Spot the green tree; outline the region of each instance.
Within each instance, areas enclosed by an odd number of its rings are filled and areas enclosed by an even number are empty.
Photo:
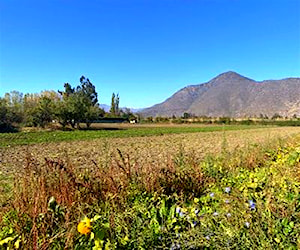
[[[56,118],[59,123],[64,128],[68,125],[70,118],[70,113],[68,105],[66,101],[65,100],[58,102],[56,105],[56,110],[54,114]]]
[[[63,91],[58,91],[59,94],[64,98],[66,98],[73,94],[75,92],[75,88],[71,88],[73,87],[68,83],[64,83],[64,86],[65,90]]]
[[[44,127],[51,122],[54,116],[54,104],[52,100],[49,97],[43,96],[39,99],[39,101],[38,105],[34,108],[32,115],[33,121],[33,125],[35,126],[39,126]]]
[[[57,105],[56,116],[60,124],[64,127],[69,123],[74,129],[77,124],[78,129],[80,122],[85,122],[88,128],[90,127],[92,120],[96,120],[101,113],[101,110],[98,106],[98,95],[95,86],[91,83],[89,79],[82,76],[80,79],[80,85],[74,88],[68,83],[64,84],[65,91],[59,91],[62,98],[61,102]]]
[[[276,113],[270,118],[273,120],[280,118],[282,118],[282,116],[280,114]]]
[[[118,117],[120,114],[120,110],[119,103],[120,99],[119,94],[117,94],[115,100],[115,113]]]
[[[57,103],[61,100],[60,96],[57,92],[53,91],[42,91],[41,93],[37,94],[25,94],[23,102],[24,124],[27,126],[39,126],[43,127],[47,125],[50,121],[54,119],[55,107]]]
[[[12,113],[10,108],[9,107],[6,99],[0,98],[0,132],[10,132],[15,131],[15,126],[13,125],[16,121],[16,117],[15,117],[14,113]]]
[[[23,93],[14,90],[8,93],[6,93],[4,98],[6,102],[6,107],[7,105],[9,115],[11,115],[14,123],[19,123],[23,122],[24,117],[23,112]]]
[[[95,87],[90,81],[89,79],[83,76],[80,79],[80,85],[76,89],[79,96],[81,98],[82,104],[85,107],[81,110],[83,113],[82,121],[83,120],[88,128],[90,127],[92,121],[98,119],[102,114],[103,116],[103,110],[99,108],[98,103],[98,94]]]
[[[113,117],[116,113],[116,109],[115,104],[116,104],[115,99],[115,93],[112,93],[111,102],[110,112]]]
[[[187,119],[191,117],[191,114],[186,112],[184,113],[182,118],[185,119]]]
[[[75,90],[69,83],[65,83],[64,86],[64,91],[58,91],[61,95],[61,102],[58,103],[57,106],[56,110],[55,115],[59,123],[64,127],[68,124],[70,124],[74,129],[76,124],[79,124],[79,119],[83,117],[83,110],[82,99],[78,93]]]
[[[103,117],[105,113],[103,109],[102,109],[98,106],[89,106],[85,114],[86,121],[86,125],[89,129],[90,127],[92,122],[100,118],[101,117]]]
[[[98,94],[97,94],[95,86],[91,83],[89,79],[84,77],[85,76],[81,76],[80,81],[81,84],[76,88],[77,92],[83,97],[87,99],[84,101],[90,102],[86,104],[88,104],[91,106],[95,106],[98,102]]]
[[[28,93],[24,95],[23,107],[24,113],[24,122],[25,126],[35,126],[34,123],[34,114],[38,105],[40,96],[37,94],[30,94]]]
[[[111,117],[120,117],[121,111],[119,106],[120,98],[118,93],[116,96],[114,92],[112,95],[111,101],[110,114]]]
[[[22,108],[23,98],[23,93],[14,90],[14,91],[9,92],[11,93],[6,93],[4,98],[6,99],[7,103],[10,107],[13,107],[21,109]]]
[[[125,108],[121,110],[120,111],[120,116],[125,119],[130,120],[137,120],[137,117],[133,114],[129,108]]]

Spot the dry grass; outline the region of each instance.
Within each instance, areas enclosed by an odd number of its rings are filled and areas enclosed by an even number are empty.
[[[53,143],[48,143],[24,146],[17,146],[9,148],[0,148],[0,190],[2,195],[0,195],[0,202],[4,204],[9,194],[7,190],[12,181],[12,173],[23,171],[25,159],[31,157],[35,159],[35,164],[43,166],[45,163],[45,158],[56,161],[63,159],[68,164],[87,171],[96,165],[101,167],[107,176],[107,171],[116,172],[112,167],[119,169],[117,161],[119,159],[118,148],[125,155],[130,155],[127,165],[146,173],[143,178],[146,178],[145,183],[148,181],[148,189],[153,188],[155,183],[151,183],[150,180],[156,180],[151,176],[160,169],[170,165],[176,154],[180,151],[184,153],[193,154],[193,159],[195,163],[199,162],[204,157],[208,154],[219,154],[225,146],[228,151],[244,148],[252,144],[257,144],[268,143],[279,138],[293,137],[295,135],[300,133],[300,128],[296,127],[280,127],[276,128],[262,128],[236,131],[195,133],[179,134],[172,134],[159,136],[126,138],[111,138],[97,139],[86,141],[77,141]],[[246,157],[250,160],[245,164],[251,165],[251,158],[255,163],[258,156],[254,150],[251,156]],[[111,188],[116,184],[110,183]]]
[[[265,128],[236,131],[196,133],[166,135],[147,137],[98,139],[87,141],[78,141],[41,144],[25,146],[18,146],[11,148],[0,148],[0,171],[4,174],[17,171],[23,168],[24,160],[30,154],[39,164],[44,164],[44,158],[57,159],[69,159],[71,164],[84,168],[88,168],[93,165],[104,166],[110,163],[111,159],[118,155],[117,148],[123,153],[129,154],[131,163],[139,166],[152,165],[166,165],[181,148],[185,152],[192,152],[199,161],[202,158],[209,153],[218,154],[224,146],[230,151],[247,146],[250,144],[256,144],[267,143],[275,139],[289,137],[293,137],[295,134],[300,133],[300,128],[296,127],[280,127],[278,128]]]
[[[41,250],[49,248],[51,241],[62,232],[67,239],[67,245],[72,247],[75,235],[74,230],[74,222],[92,206],[96,206],[100,204],[110,204],[113,212],[126,210],[126,205],[131,197],[135,197],[137,191],[149,193],[163,194],[169,196],[175,193],[179,194],[182,199],[202,196],[209,185],[216,182],[218,178],[218,173],[213,177],[205,172],[200,162],[208,153],[224,156],[220,164],[227,163],[224,172],[233,171],[240,166],[251,168],[257,167],[264,158],[264,152],[260,150],[263,145],[282,139],[290,139],[300,134],[300,128],[268,128],[237,131],[194,133],[147,137],[96,139],[89,141],[78,141],[21,146],[1,149],[1,166],[2,176],[7,176],[14,171],[14,194],[5,210],[13,208],[21,214],[25,214],[29,217],[31,222],[30,231],[26,233],[31,240],[26,243],[28,248],[37,248],[39,239],[43,239]],[[49,199],[52,195],[63,208],[62,215],[60,209],[49,210]],[[28,219],[21,219],[16,230],[21,233],[28,223]],[[219,154],[223,151],[230,152],[236,152],[239,154]],[[1,188],[4,182],[0,179]],[[58,214],[57,218],[52,214]],[[113,218],[112,214],[109,219]]]

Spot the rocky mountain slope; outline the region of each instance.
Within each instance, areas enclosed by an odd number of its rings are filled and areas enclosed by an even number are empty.
[[[300,116],[300,78],[288,78],[280,80],[267,80],[259,82],[240,75],[234,72],[231,71],[221,74],[206,83],[188,86],[180,90],[163,102],[145,109],[140,112],[143,116],[182,116],[185,112],[199,116],[204,116],[218,117],[225,116],[236,117],[259,116],[260,114],[272,116],[276,113],[281,115],[290,117],[294,115]]]

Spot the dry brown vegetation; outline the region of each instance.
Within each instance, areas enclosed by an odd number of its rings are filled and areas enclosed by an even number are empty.
[[[0,148],[0,168],[2,172],[13,172],[18,171],[24,167],[24,159],[30,155],[39,163],[44,165],[45,157],[53,160],[58,159],[67,159],[74,165],[86,168],[95,164],[99,166],[106,165],[118,157],[117,148],[124,154],[130,155],[131,164],[142,166],[149,165],[166,165],[174,155],[180,151],[192,153],[199,160],[209,153],[216,154],[220,152],[224,146],[230,151],[245,147],[254,144],[268,143],[275,139],[282,138],[291,137],[300,132],[300,128],[296,127],[281,127],[277,128],[263,128],[247,130],[219,132],[178,134],[146,137],[97,139],[88,141],[80,141],[40,144],[25,146],[17,146],[9,148]]]
[[[6,180],[0,179],[0,189],[5,188],[5,182],[10,182],[14,184],[12,188],[13,196],[9,199],[0,195],[0,202],[4,201],[0,208],[0,216],[12,210],[17,211],[17,222],[11,225],[23,240],[23,247],[37,249],[48,249],[53,241],[62,242],[68,247],[78,244],[78,233],[76,233],[76,223],[80,217],[94,209],[110,211],[102,217],[109,220],[112,230],[116,230],[115,223],[130,225],[133,218],[125,216],[122,221],[116,222],[124,211],[131,211],[128,204],[138,196],[144,193],[164,197],[171,197],[175,194],[182,201],[191,200],[195,197],[204,197],[209,187],[222,179],[218,172],[209,173],[209,169],[202,169],[205,164],[215,164],[226,172],[234,173],[239,167],[251,170],[264,165],[267,155],[264,147],[273,146],[281,140],[290,141],[294,138],[299,138],[300,128],[294,127],[281,127],[279,128],[262,128],[249,130],[178,134],[143,137],[97,139],[88,141],[79,141],[52,143],[10,147],[1,149],[1,176],[13,176],[14,180]],[[208,158],[204,159],[209,153],[217,157],[212,161]],[[56,197],[53,202],[50,197]],[[109,209],[102,207],[108,205]]]

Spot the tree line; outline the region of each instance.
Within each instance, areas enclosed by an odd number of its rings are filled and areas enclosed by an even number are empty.
[[[30,93],[24,94],[18,91],[11,91],[10,93],[6,93],[4,97],[0,99],[0,132],[9,132],[17,129],[16,127],[24,126],[43,127],[54,121],[58,123],[64,128],[67,126],[71,126],[73,128],[80,128],[80,123],[85,123],[88,128],[90,127],[92,122],[104,117],[118,117],[126,119],[130,119],[133,115],[129,109],[123,110],[119,108],[119,103],[120,99],[119,94],[112,93],[112,100],[110,112],[105,112],[100,106],[98,100],[98,94],[95,87],[87,77],[83,76],[79,80],[80,82],[78,86],[74,87],[69,83],[65,83],[63,91],[43,91],[37,94]]]

